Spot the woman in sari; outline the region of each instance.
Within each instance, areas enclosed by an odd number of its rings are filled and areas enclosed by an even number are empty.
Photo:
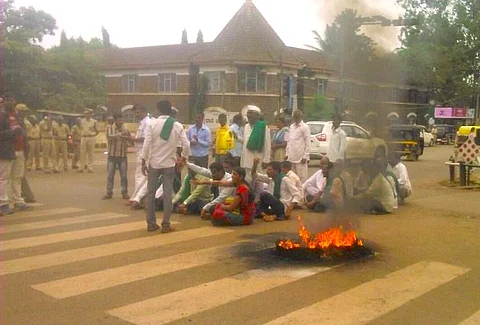
[[[286,120],[284,116],[278,116],[276,120],[276,125],[278,128],[273,137],[271,147],[272,157],[272,161],[277,161],[281,162],[285,160],[286,154],[286,149],[289,129],[286,124]]]
[[[253,221],[255,211],[254,196],[252,191],[245,179],[246,173],[244,168],[238,167],[233,169],[232,178],[233,184],[236,186],[237,190],[235,197],[224,204],[218,204],[213,212],[211,221],[214,226],[233,226],[250,225]]]

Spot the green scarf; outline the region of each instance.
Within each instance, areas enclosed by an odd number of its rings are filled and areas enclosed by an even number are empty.
[[[171,117],[168,117],[165,122],[160,134],[160,138],[167,141],[169,140],[172,130],[174,125],[175,119]]]
[[[247,144],[247,149],[251,151],[256,151],[260,152],[262,151],[264,146],[265,135],[266,123],[262,120],[258,120],[253,127],[252,131]]]
[[[281,193],[280,188],[281,190],[281,184],[284,177],[286,177],[286,174],[282,173],[281,173],[277,175],[274,181],[274,190],[273,195],[278,199],[280,199]]]

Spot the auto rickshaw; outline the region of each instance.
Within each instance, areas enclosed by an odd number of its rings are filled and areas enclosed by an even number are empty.
[[[418,160],[419,156],[423,155],[424,149],[424,142],[422,126],[414,125],[393,125],[389,127],[389,131],[388,148],[389,153],[394,153],[401,154],[401,156],[406,156],[408,159],[413,161]]]

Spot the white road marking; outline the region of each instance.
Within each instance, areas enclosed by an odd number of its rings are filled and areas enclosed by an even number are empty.
[[[167,234],[158,234],[151,236],[134,239],[112,243],[95,246],[41,255],[4,261],[0,261],[0,275],[5,275],[28,271],[75,262],[124,253],[186,241],[234,232],[235,231],[224,228],[206,227],[175,232]]]
[[[442,285],[469,271],[470,269],[443,263],[423,261],[392,273],[383,278],[376,279],[358,286],[352,289],[304,308],[298,310],[267,323],[267,325],[321,324],[326,325],[340,324],[345,325],[356,325],[365,324]]]
[[[323,267],[304,269],[300,269],[289,267],[284,268],[264,269],[251,270],[238,275],[221,279],[143,301],[108,311],[109,314],[134,324],[165,324],[212,308],[227,303],[287,284],[312,275],[332,269],[331,267]]]
[[[35,210],[30,211],[18,212],[10,215],[6,215],[2,217],[2,219],[7,220],[13,219],[18,220],[28,219],[33,218],[40,217],[57,215],[62,214],[78,212],[82,212],[86,210],[85,209],[70,207],[65,207],[67,208],[63,208],[48,210],[35,211]]]
[[[232,245],[227,245],[195,251],[133,264],[63,279],[55,281],[34,285],[32,287],[48,295],[61,299],[113,287],[119,285],[128,283],[195,267],[234,257],[237,252],[235,248],[245,242],[238,242]],[[265,247],[252,246],[248,248],[242,249],[242,253],[248,252],[252,252],[265,249]]]
[[[476,314],[471,315],[471,316],[460,323],[459,325],[480,325],[480,310],[475,313]]]
[[[24,223],[22,224],[6,225],[2,228],[0,228],[0,234],[31,230],[48,228],[52,227],[68,225],[79,224],[87,222],[96,221],[106,220],[127,217],[130,215],[108,212],[108,213],[90,214],[92,215],[75,216],[66,218],[51,220],[34,222]]]

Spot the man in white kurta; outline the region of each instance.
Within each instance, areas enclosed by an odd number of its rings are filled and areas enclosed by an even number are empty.
[[[266,163],[270,162],[271,150],[271,138],[270,131],[267,125],[265,132],[263,148],[261,151],[250,151],[247,147],[248,142],[252,133],[253,128],[256,122],[260,120],[261,111],[258,107],[254,106],[250,106],[247,112],[247,116],[248,122],[244,128],[244,138],[241,161],[241,167],[245,168],[247,173],[247,178],[250,173],[253,166],[254,158],[259,157],[262,164],[262,167],[266,167]]]
[[[346,142],[346,135],[344,131],[340,127],[342,120],[341,116],[337,115],[333,118],[332,134],[327,152],[327,156],[331,162],[335,164],[339,160],[345,160]]]
[[[286,160],[292,163],[292,171],[299,176],[302,183],[308,178],[308,165],[310,150],[310,131],[309,126],[304,123],[302,119],[302,112],[298,110],[293,113],[294,123],[290,126],[288,139],[287,143],[286,154],[287,155]]]

